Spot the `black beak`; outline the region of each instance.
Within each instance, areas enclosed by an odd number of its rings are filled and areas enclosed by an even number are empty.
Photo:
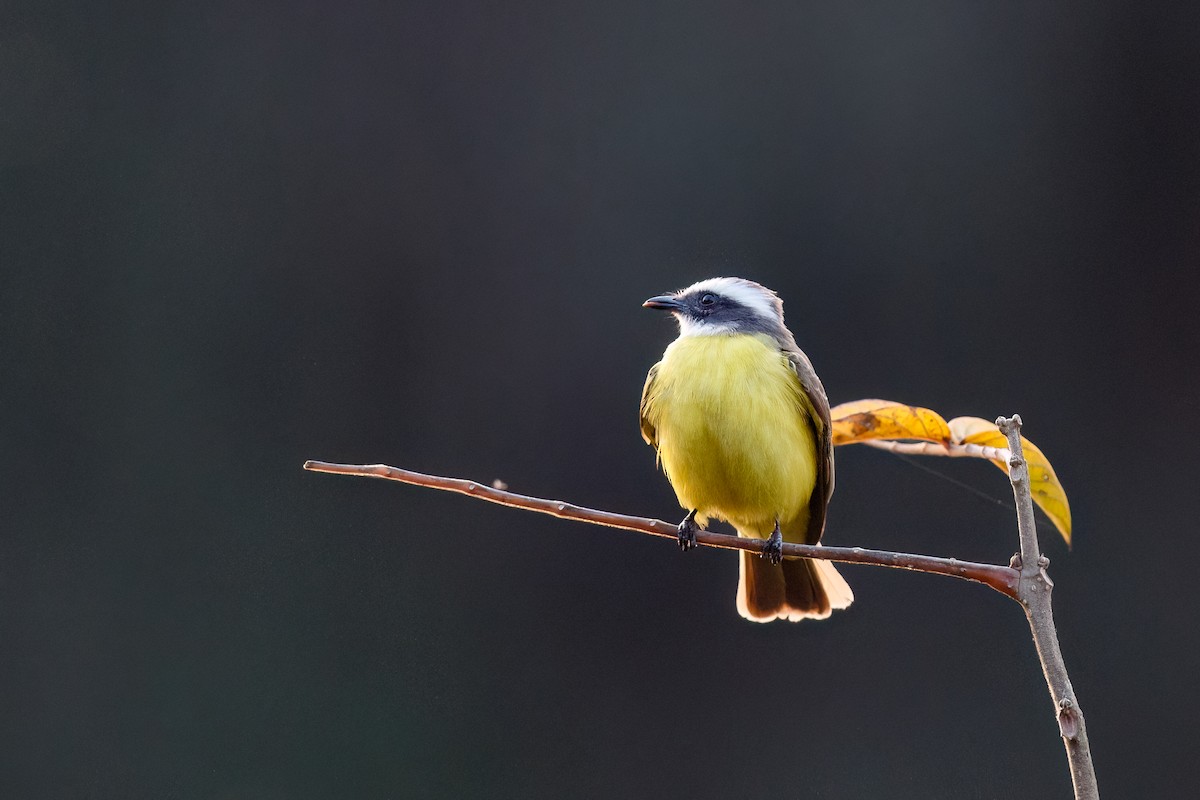
[[[673,295],[661,295],[650,298],[643,303],[643,307],[652,309],[672,311],[681,311],[685,308],[685,304]]]

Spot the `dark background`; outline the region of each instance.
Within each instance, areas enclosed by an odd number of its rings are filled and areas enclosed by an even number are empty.
[[[636,797],[1004,798],[1069,796],[1069,777],[1046,690],[1020,608],[983,586],[874,568],[844,567],[858,602],[828,622],[754,626],[734,612],[735,557],[715,550],[681,556],[670,542],[522,513],[432,491],[301,471],[306,458],[396,465],[508,484],[519,491],[671,520],[682,515],[636,425],[643,375],[674,334],[669,321],[638,307],[644,298],[717,274],[742,274],[777,289],[834,402],[879,396],[987,418],[1018,411],[1067,486],[1077,525],[1074,551],[1046,532],[1062,646],[1086,715],[1106,797],[1165,797],[1195,771],[1197,711],[1196,481],[1200,108],[1195,10],[1142,3],[614,4],[44,3],[0,10],[0,794],[11,798]],[[880,452],[843,448],[826,541],[1005,562],[1017,544],[1011,512]],[[1007,481],[982,462],[929,464],[1006,501]]]

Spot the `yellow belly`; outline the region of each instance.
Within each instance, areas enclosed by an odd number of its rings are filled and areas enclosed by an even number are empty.
[[[807,514],[807,505],[815,485],[817,451],[814,434],[802,403],[802,388],[790,364],[770,338],[756,335],[683,336],[668,347],[661,361],[646,413],[656,431],[660,460],[684,509],[697,509],[701,523],[709,516],[730,521],[744,535],[767,536],[778,518],[786,534],[792,521]]]

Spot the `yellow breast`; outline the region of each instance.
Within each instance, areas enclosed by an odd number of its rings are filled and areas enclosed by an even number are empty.
[[[764,536],[770,532],[776,519],[785,524],[804,513],[815,484],[817,451],[814,434],[801,401],[803,390],[789,362],[769,337],[754,335],[681,336],[665,350],[647,405],[647,417],[655,428],[661,462],[683,507],[699,510],[698,516],[730,520],[743,534]]]

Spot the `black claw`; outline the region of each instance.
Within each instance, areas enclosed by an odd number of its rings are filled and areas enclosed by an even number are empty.
[[[775,528],[763,547],[762,554],[771,564],[776,565],[781,563],[783,557],[782,552],[783,539],[778,522],[776,522]]]
[[[695,548],[697,544],[696,534],[700,529],[694,520],[697,510],[693,509],[678,526],[677,530],[678,542],[681,549],[685,551]]]

